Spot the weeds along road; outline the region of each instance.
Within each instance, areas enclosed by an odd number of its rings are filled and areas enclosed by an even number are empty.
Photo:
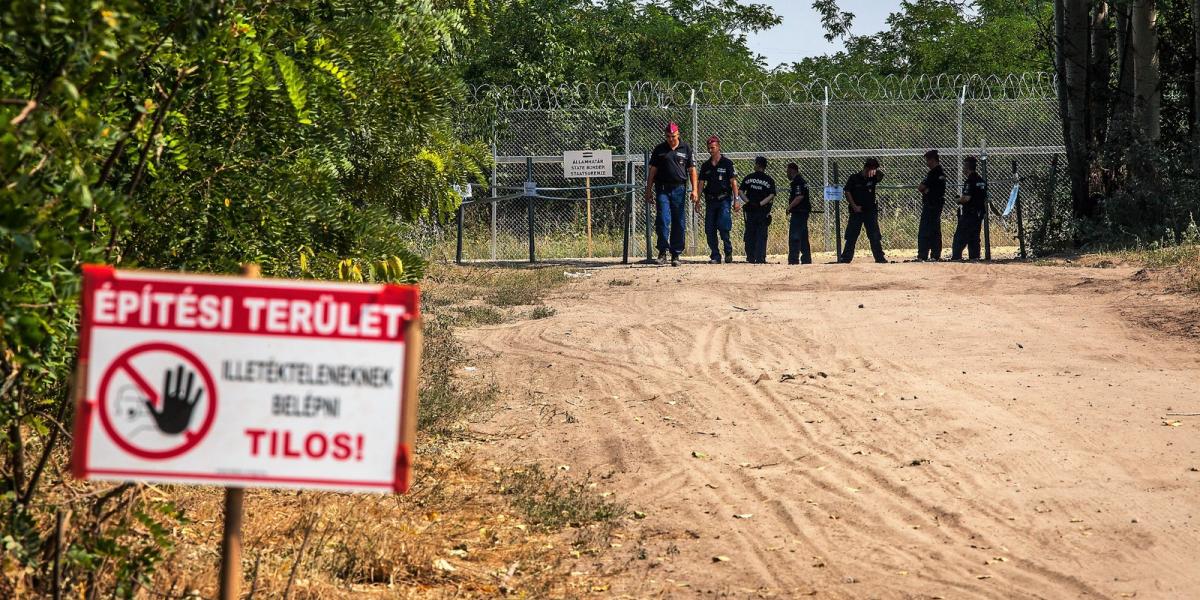
[[[568,467],[570,477],[590,477],[646,518],[631,521],[619,546],[600,562],[583,559],[574,568],[585,573],[612,569],[614,595],[686,597],[711,593],[772,596],[978,598],[1184,598],[1200,591],[1200,434],[1200,418],[1167,415],[1200,411],[1200,355],[1194,342],[1141,327],[1120,309],[1134,293],[1133,270],[967,264],[820,265],[801,267],[736,265],[600,269],[546,300],[558,313],[546,319],[475,329],[466,336],[493,359],[500,386],[511,392],[506,409],[480,428],[501,436],[488,451],[498,458]]]

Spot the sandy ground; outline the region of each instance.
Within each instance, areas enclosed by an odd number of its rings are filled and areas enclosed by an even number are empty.
[[[1028,598],[1200,598],[1200,417],[1167,414],[1200,412],[1200,344],[1141,325],[1128,307],[1147,303],[1133,270],[970,264],[855,265],[703,265],[602,269],[549,300],[555,317],[473,330],[467,337],[493,359],[491,369],[510,395],[507,407],[477,429],[500,435],[487,452],[518,464],[536,461],[593,479],[646,518],[632,520],[604,563],[581,558],[577,571],[616,570],[610,594],[639,597]]]

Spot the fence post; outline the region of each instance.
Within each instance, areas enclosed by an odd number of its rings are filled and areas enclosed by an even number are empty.
[[[695,97],[695,88],[691,92],[692,124],[692,141],[691,148],[694,156],[698,146],[699,133],[698,130],[698,107]],[[691,215],[691,243],[689,249],[693,255],[696,253],[696,233],[698,216],[696,211],[695,204],[689,201],[689,211]],[[689,185],[691,180],[689,174],[688,179]],[[697,193],[699,190],[691,190]]]
[[[1023,220],[1022,201],[1022,193],[1018,186],[1018,190],[1015,205],[1020,257],[1023,261],[1027,259],[1025,232]],[[1019,187],[1021,180],[1018,170],[1018,163],[1014,158],[1012,165],[1013,179]]]
[[[525,194],[527,205],[527,215],[528,221],[527,225],[528,237],[528,261],[532,263],[536,262],[535,233],[535,197]],[[526,182],[533,182],[533,157],[526,157]]]
[[[1049,227],[1054,214],[1054,204],[1058,173],[1058,154],[1052,155],[1051,168],[1043,210],[1043,216],[1039,236],[1042,244],[1045,245],[1049,232]]]
[[[497,259],[497,237],[498,203],[494,200],[498,195],[497,187],[498,183],[498,175],[497,152],[495,138],[493,134],[492,153],[493,163],[491,173],[491,196],[493,199],[490,204],[491,238],[490,249],[491,259],[494,263]]]
[[[623,234],[622,264],[629,264],[629,257],[632,217],[634,205],[633,167],[630,157],[630,122],[632,99],[632,93],[630,89],[627,93],[627,101],[624,112],[624,150],[625,182],[629,187],[629,195],[625,208]]]
[[[646,258],[644,263],[656,263],[652,253],[651,232],[651,219],[648,207],[645,211],[644,225]],[[650,155],[648,151],[644,151],[644,171],[648,174],[650,159]]]
[[[622,257],[622,264],[629,264],[629,256],[631,232],[633,200],[632,191],[632,186],[630,186],[630,196],[626,199],[624,207]],[[626,168],[625,178],[627,182],[632,181],[632,164],[628,159],[628,153],[626,153],[625,170]]]
[[[835,228],[834,232],[837,258],[840,262],[842,253],[841,222],[840,216],[841,214],[841,205],[845,202],[841,201],[834,202],[834,210]],[[835,182],[839,180],[838,163],[833,161],[832,166],[832,177]],[[836,183],[832,185],[838,185]]]
[[[984,260],[989,261],[992,259],[991,254],[990,231],[990,219],[991,209],[988,168],[988,154],[981,140],[981,174],[984,184],[984,193],[985,207],[983,222],[984,252]]]
[[[958,147],[959,151],[958,162],[958,168],[954,168],[954,185],[962,191],[962,108],[966,107],[967,99],[967,87],[965,84],[962,88],[962,93],[959,97],[959,142]]]
[[[455,260],[456,264],[461,265],[463,260],[463,236],[464,226],[463,222],[464,214],[464,209],[463,204],[460,200],[460,204],[456,211],[456,228],[457,232],[456,239],[456,256]]]
[[[831,224],[828,215],[830,211],[830,201],[824,197],[824,189],[830,187],[830,165],[828,127],[829,87],[824,86],[824,101],[822,105],[822,150],[823,184],[822,195],[824,199],[824,209],[825,247],[826,251],[832,244],[832,236],[837,234],[831,228]]]

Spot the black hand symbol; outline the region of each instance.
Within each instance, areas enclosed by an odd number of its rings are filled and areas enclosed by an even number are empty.
[[[201,398],[204,391],[203,386],[194,386],[195,374],[180,364],[173,372],[168,369],[164,375],[163,393],[160,409],[156,409],[150,401],[146,401],[146,406],[158,427],[164,434],[173,435],[181,433],[187,428],[196,404]],[[183,378],[186,372],[186,384]],[[193,387],[197,388],[193,396]]]

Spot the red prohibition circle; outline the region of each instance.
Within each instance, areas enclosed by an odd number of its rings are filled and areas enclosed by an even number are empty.
[[[141,458],[153,460],[161,460],[181,455],[197,445],[209,431],[214,421],[217,408],[217,398],[215,382],[210,374],[196,355],[185,349],[173,344],[162,342],[151,342],[132,347],[121,354],[111,362],[102,377],[99,389],[100,419],[105,430],[114,443],[127,452]],[[205,419],[198,430],[194,432],[185,430],[183,434],[185,442],[177,447],[164,450],[148,450],[134,446],[117,432],[110,418],[107,404],[108,400],[108,388],[116,372],[123,368],[132,370],[130,359],[139,353],[160,351],[179,355],[199,372],[208,391],[206,400],[208,407]]]

